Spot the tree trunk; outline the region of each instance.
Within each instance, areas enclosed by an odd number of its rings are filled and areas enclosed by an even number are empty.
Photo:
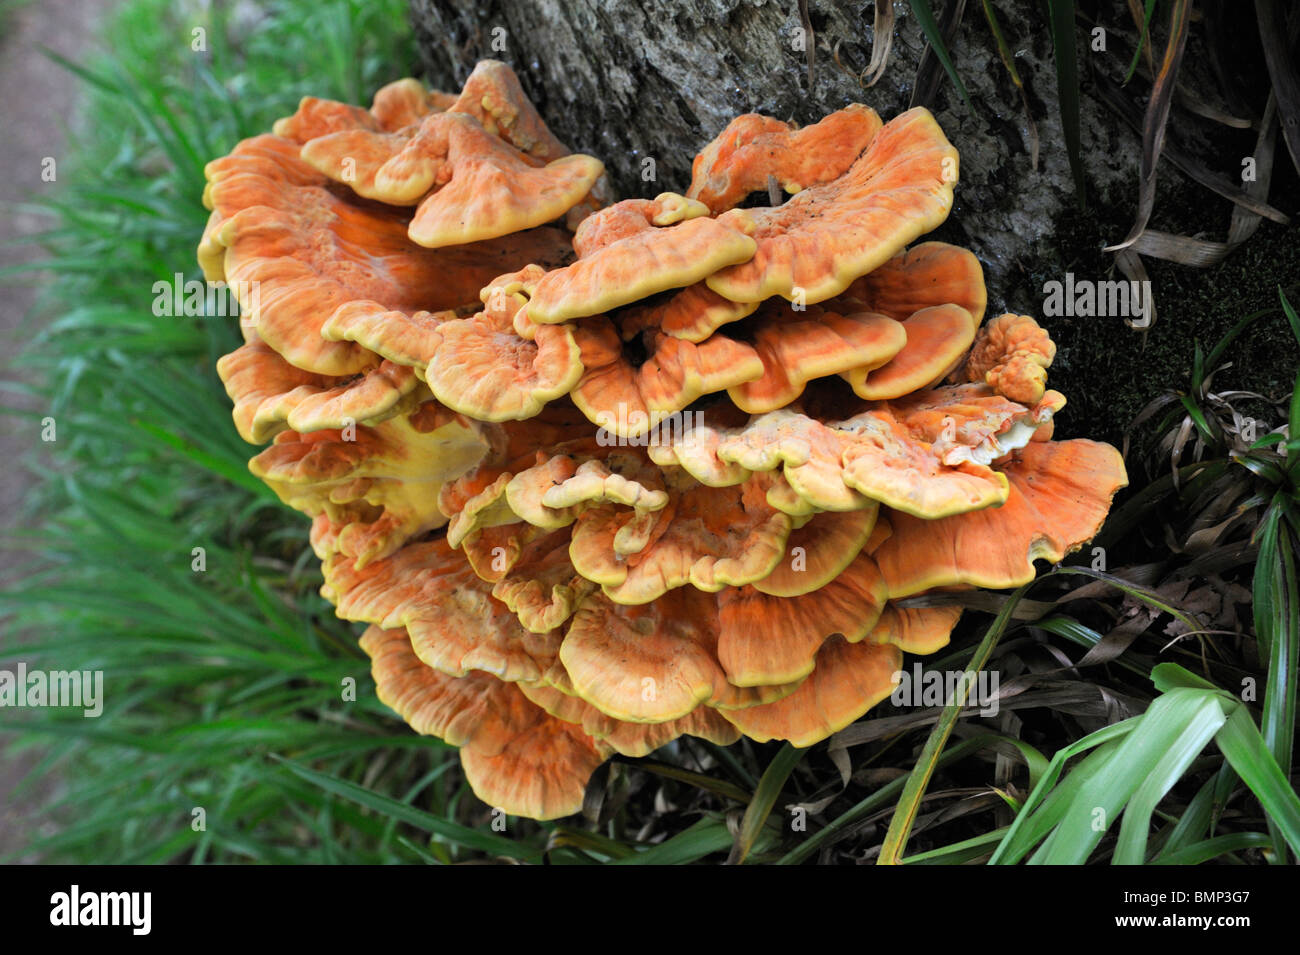
[[[1122,239],[1132,224],[1137,197],[1141,139],[1093,96],[1081,100],[1081,128],[1090,212],[1082,216],[1064,144],[1054,56],[1043,4],[1035,0],[997,0],[996,11],[1024,88],[1023,97],[1002,60],[980,2],[969,2],[949,35],[948,49],[971,100],[968,106],[932,53],[908,3],[895,3],[893,29],[873,37],[876,3],[808,0],[810,32],[804,29],[797,0],[780,3],[757,0],[412,0],[412,14],[428,79],[434,86],[453,91],[482,57],[509,62],[551,129],[572,149],[600,157],[619,198],[686,191],[693,157],[735,116],[750,110],[806,125],[851,102],[864,102],[887,120],[912,105],[928,105],[962,158],[953,214],[932,236],[971,248],[985,266],[990,314],[1011,311],[1043,317],[1046,282],[1063,281],[1066,270],[1095,281],[1121,277],[1102,247]],[[1052,382],[1072,399],[1062,431],[1118,439],[1130,417],[1163,387],[1177,385],[1191,347],[1191,327],[1162,337],[1160,357],[1147,349],[1148,337],[1113,318],[1048,320],[1060,348]],[[1124,0],[1102,0],[1095,16],[1106,25],[1100,51],[1092,29],[1080,23],[1074,37],[1083,76],[1095,67],[1122,78],[1137,38]],[[1225,230],[1229,207],[1162,165],[1158,209],[1176,205],[1185,232]],[[864,74],[877,42],[891,42],[887,66],[874,86]],[[1127,89],[1140,111],[1150,80],[1139,80]],[[1243,155],[1241,144],[1207,143],[1211,154]],[[942,28],[955,0],[934,3]],[[1151,373],[1157,362],[1172,372],[1153,384]],[[1202,57],[1189,57],[1184,74],[1203,68]],[[1239,308],[1241,297],[1226,293],[1224,300]],[[1157,62],[1165,40],[1153,38]],[[815,51],[810,80],[808,45]],[[1034,133],[1041,147],[1034,163]]]
[[[858,76],[872,58],[874,4],[810,4],[811,40],[803,30],[797,3],[707,0],[682,5],[656,0],[484,0],[470,5],[451,0],[414,0],[413,9],[422,51],[431,79],[453,89],[482,57],[510,63],[552,130],[572,148],[601,158],[620,197],[686,190],[693,156],[737,114],[754,111],[806,125],[851,102],[865,102],[887,119],[911,106],[917,69],[926,42],[914,17],[900,8],[884,77],[868,90]],[[1038,135],[1046,145],[1038,171],[1032,169],[1029,127],[1021,98],[989,37],[971,37],[981,25],[972,17],[953,39],[953,59],[977,109],[968,109],[936,61],[929,71],[938,94],[928,104],[962,157],[961,182],[948,236],[972,248],[985,264],[994,290],[1028,245],[1050,232],[1059,212],[1074,201],[1072,180],[1061,142],[1050,48],[1042,28],[1009,42],[1021,41],[1020,74],[1029,77]],[[1005,24],[1039,24],[1035,1],[999,2]],[[1104,121],[1093,151],[1101,155],[1115,147]],[[807,49],[815,48],[811,94]]]

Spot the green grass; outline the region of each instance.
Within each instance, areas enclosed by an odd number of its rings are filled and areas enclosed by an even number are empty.
[[[217,19],[220,8],[133,0],[105,28],[107,55],[75,67],[88,95],[87,124],[60,169],[58,188],[36,202],[55,216],[42,311],[51,319],[26,351],[25,364],[41,382],[31,399],[40,410],[16,421],[32,437],[33,463],[48,475],[13,547],[29,550],[31,571],[0,597],[7,618],[4,657],[36,667],[98,669],[104,672],[106,706],[98,720],[51,710],[12,713],[4,725],[11,746],[41,753],[34,778],[48,772],[58,781],[56,800],[46,808],[56,832],[32,839],[28,850],[52,861],[109,862],[211,861],[417,862],[429,851],[406,840],[397,820],[322,787],[314,773],[365,783],[370,790],[451,818],[467,801],[451,749],[408,733],[376,699],[351,627],[338,621],[316,591],[320,582],[301,517],[286,510],[245,469],[253,450],[236,436],[213,362],[238,344],[236,322],[218,317],[158,318],[151,313],[154,281],[200,277],[193,253],[207,215],[200,202],[204,164],[293,110],[306,92],[357,101],[413,67],[403,0],[269,3],[250,21]],[[454,837],[441,850],[445,860],[483,847]],[[39,441],[41,417],[55,418],[56,441]],[[206,29],[206,54],[189,48],[194,27]],[[195,571],[194,548],[203,548],[206,570]],[[344,699],[346,681],[355,681],[355,703]]]

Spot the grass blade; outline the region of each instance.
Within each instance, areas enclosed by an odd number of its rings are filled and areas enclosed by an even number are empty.
[[[1224,855],[1252,848],[1265,848],[1272,842],[1269,836],[1259,833],[1235,833],[1209,839],[1183,847],[1177,851],[1157,857],[1153,864],[1162,865],[1200,865],[1214,860]]]
[[[1151,768],[1124,808],[1118,840],[1111,864],[1139,865],[1144,862],[1152,815],[1157,804],[1183,776],[1191,764],[1226,720],[1221,711],[1215,706],[1203,706],[1196,710],[1193,718]]]
[[[1145,0],[1145,6],[1142,19],[1140,37],[1131,62],[1123,81],[1126,84],[1131,80],[1135,72],[1143,50],[1148,41],[1150,21],[1155,7],[1155,0]]]
[[[611,865],[680,865],[696,861],[708,855],[728,849],[734,841],[724,822],[714,818],[704,818],[687,829],[659,844],[627,858],[614,861]]]
[[[1107,251],[1119,251],[1132,245],[1146,228],[1154,207],[1157,171],[1178,74],[1186,44],[1191,12],[1191,0],[1172,0],[1170,36],[1159,71],[1156,77],[1143,121],[1143,143],[1140,176],[1138,209],[1134,223],[1125,239],[1116,245],[1108,247]]]
[[[1193,756],[1201,750],[1226,719],[1218,702],[1210,692],[1180,688],[1159,697],[1112,752],[1109,759],[1086,777],[1052,833],[1029,861],[1033,864],[1083,864],[1141,784],[1156,777],[1158,771],[1170,769],[1162,760],[1167,753],[1176,752],[1183,759],[1188,749],[1196,746]]]
[[[1300,798],[1268,750],[1247,709],[1243,706],[1238,706],[1216,738],[1216,742],[1231,766],[1251,790],[1294,853],[1300,857]]]
[[[770,814],[790,774],[808,751],[785,743],[764,772],[743,818],[727,864],[742,864],[750,853]]]
[[[1056,69],[1061,120],[1067,155],[1081,211],[1086,209],[1086,191],[1081,149],[1080,120],[1080,87],[1074,26],[1075,16],[1075,3],[1071,0],[1048,0],[1049,20]]]
[[[983,669],[1010,622],[1016,605],[1031,585],[1025,584],[1010,595],[1001,611],[990,626],[974,655],[954,698],[948,702],[932,731],[907,781],[882,845],[878,864],[885,865],[901,864],[903,852],[930,779],[936,768],[944,747],[965,706],[978,673]]]
[[[326,791],[350,800],[392,819],[407,823],[444,839],[461,847],[531,862],[540,861],[541,852],[517,841],[491,833],[480,832],[428,813],[394,799],[381,795],[349,781],[329,774],[319,772],[282,757],[274,757],[291,772]]]
[[[936,20],[929,0],[909,0],[912,11],[930,47],[948,75],[968,109],[975,109],[968,93],[948,53],[942,32]],[[964,0],[953,0],[958,3],[964,3]]]

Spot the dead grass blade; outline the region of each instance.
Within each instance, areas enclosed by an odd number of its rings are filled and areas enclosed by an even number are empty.
[[[1255,233],[1262,219],[1260,213],[1240,205],[1234,205],[1226,242],[1218,242],[1171,234],[1149,229],[1145,230],[1132,247],[1134,251],[1183,265],[1204,268],[1218,264]],[[1246,184],[1244,191],[1250,196],[1262,202],[1267,198],[1272,176],[1276,134],[1276,96],[1270,93],[1253,156],[1255,163],[1255,179]]]
[[[1265,56],[1265,61],[1277,100],[1284,138],[1296,169],[1300,172],[1300,78],[1291,49],[1295,41],[1294,27],[1300,22],[1290,5],[1277,4],[1276,0],[1256,0],[1255,5],[1261,41]],[[1286,13],[1291,9],[1290,24]]]
[[[1174,0],[1171,16],[1170,35],[1160,69],[1155,81],[1143,124],[1143,144],[1141,160],[1138,213],[1128,236],[1119,244],[1109,247],[1106,251],[1119,251],[1132,245],[1147,227],[1154,205],[1157,170],[1178,72],[1185,48],[1191,11],[1191,0]]]
[[[1116,266],[1126,278],[1133,282],[1147,283],[1142,288],[1151,288],[1149,276],[1139,254],[1132,248],[1120,249],[1116,256]],[[1145,312],[1140,323],[1128,318],[1124,319],[1126,325],[1131,328],[1147,332],[1155,323],[1158,314],[1153,294],[1147,296],[1145,302]]]
[[[1260,200],[1242,188],[1209,169],[1180,148],[1176,142],[1168,142],[1162,147],[1161,157],[1194,181],[1219,195],[1283,226],[1291,221],[1284,213]],[[1095,75],[1095,86],[1099,99],[1130,127],[1140,132],[1142,127],[1141,112],[1115,82],[1098,71]]]
[[[1128,0],[1128,9],[1136,27],[1139,31],[1138,49],[1134,53],[1133,59],[1124,79],[1125,84],[1131,79],[1138,66],[1139,57],[1144,57],[1149,72],[1154,73],[1154,65],[1149,38],[1150,18],[1154,9],[1154,0],[1146,0],[1145,7],[1140,0]]]
[[[870,88],[878,82],[884,73],[892,46],[895,15],[892,3],[888,0],[874,0],[873,41],[871,58],[863,74],[870,74],[865,84],[865,88]]]
[[[815,75],[814,71],[815,65],[815,35],[808,8],[808,0],[799,0],[798,6],[801,23],[804,34],[804,38],[807,60],[808,95],[812,94]]]

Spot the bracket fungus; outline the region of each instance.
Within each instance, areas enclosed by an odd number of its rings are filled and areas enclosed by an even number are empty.
[[[1031,316],[986,317],[983,272],[972,253],[937,241],[910,244],[942,222],[952,205],[958,154],[924,108],[884,122],[868,106],[852,105],[803,130],[757,114],[742,115],[699,151],[687,191],[609,203],[598,158],[572,153],[549,132],[505,64],[484,61],[457,94],[430,91],[411,79],[382,88],[369,109],[316,99],[207,167],[210,219],[197,253],[209,281],[239,280],[245,343],[218,363],[242,437],[270,444],[250,465],[290,505],[309,514],[326,595],[342,618],[361,623],[379,697],[414,727],[459,747],[466,778],[482,800],[516,814],[549,819],[578,811],[589,776],[612,753],[640,757],[686,733],[727,745],[742,736],[809,746],[846,726],[891,694],[905,653],[930,654],[945,644],[962,611],[940,592],[965,587],[1011,588],[1033,578],[1036,560],[1058,561],[1095,535],[1126,475],[1118,452],[1094,441],[1050,441],[1051,421],[1066,399],[1045,386],[1055,346]],[[932,592],[931,606],[899,603]]]

